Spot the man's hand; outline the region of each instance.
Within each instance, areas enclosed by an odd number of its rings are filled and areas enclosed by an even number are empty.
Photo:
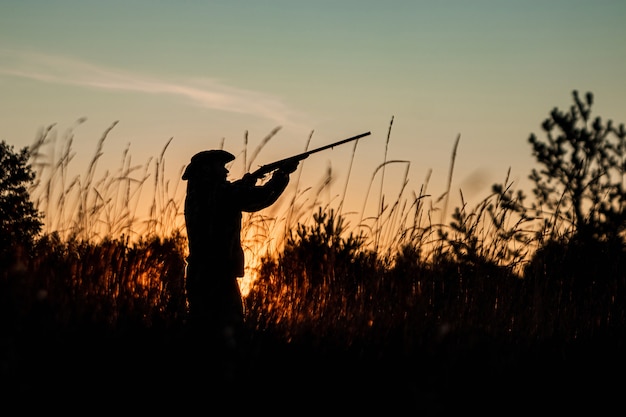
[[[257,177],[256,179],[251,173],[247,173],[242,177],[241,181],[246,184],[249,185],[255,185],[257,181]]]
[[[297,168],[299,164],[299,160],[294,159],[292,160],[288,160],[283,163],[280,167],[279,170],[284,173],[286,174],[290,174],[294,172]]]

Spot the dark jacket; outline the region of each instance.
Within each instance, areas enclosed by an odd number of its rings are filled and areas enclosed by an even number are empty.
[[[184,210],[188,239],[189,255],[188,264],[198,266],[202,265],[215,271],[220,275],[242,277],[244,273],[244,255],[241,243],[242,212],[254,212],[266,208],[275,202],[285,189],[289,181],[289,175],[277,170],[269,181],[259,186],[245,178],[234,182],[222,181],[211,181],[189,178]]]

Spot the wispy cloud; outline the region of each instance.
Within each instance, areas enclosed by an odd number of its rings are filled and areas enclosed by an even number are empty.
[[[198,106],[216,110],[252,115],[270,120],[282,126],[294,124],[292,119],[296,114],[278,97],[266,93],[243,89],[227,85],[215,79],[206,78],[202,79],[167,80],[148,75],[129,72],[114,68],[109,68],[70,58],[37,53],[6,50],[0,50],[0,75],[24,78],[47,83],[61,84],[106,90],[113,90],[151,94],[165,94],[186,99]]]

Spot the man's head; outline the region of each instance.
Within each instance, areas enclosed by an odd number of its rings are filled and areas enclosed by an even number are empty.
[[[194,179],[203,179],[216,178],[225,179],[228,172],[225,165],[235,159],[235,156],[228,152],[223,150],[209,150],[199,152],[192,157],[190,163],[186,168],[182,177],[183,180]]]

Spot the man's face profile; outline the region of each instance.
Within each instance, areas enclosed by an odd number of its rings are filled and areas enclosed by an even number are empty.
[[[223,163],[215,161],[203,164],[200,170],[200,174],[202,177],[202,179],[213,180],[226,180],[229,171]]]

